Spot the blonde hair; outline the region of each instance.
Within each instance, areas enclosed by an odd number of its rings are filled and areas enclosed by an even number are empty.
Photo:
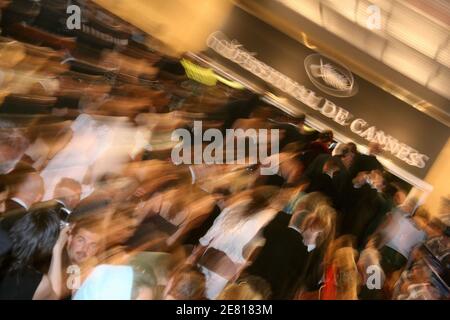
[[[430,213],[425,207],[421,206],[416,209],[414,216],[422,219],[427,222],[430,220],[431,213],[430,215]]]
[[[324,262],[326,266],[330,265],[332,263],[336,253],[339,249],[347,247],[353,247],[355,241],[355,237],[351,235],[343,235],[336,239],[332,240],[330,244],[327,249],[327,251],[325,255]]]
[[[336,216],[336,212],[331,206],[325,205],[318,205],[312,213],[308,214],[301,223],[300,230],[304,231],[310,228],[313,228],[317,230],[321,230],[321,232],[317,239],[317,245],[324,245],[327,247],[335,235]]]
[[[296,204],[295,209],[294,207],[294,212],[298,210],[314,211],[318,206],[323,205],[331,205],[331,200],[321,192],[312,192],[303,196]]]
[[[336,283],[337,287],[336,294],[336,300],[358,300],[358,289],[359,275],[355,259],[356,259],[356,253],[354,249],[350,247],[344,247],[336,250],[334,257],[333,262],[338,272],[336,276]],[[345,277],[342,278],[337,276],[345,273]]]
[[[217,300],[263,300],[262,294],[255,291],[249,284],[245,282],[239,283],[231,283],[226,286],[216,299]]]
[[[338,300],[356,300],[358,297],[358,286],[360,282],[360,278],[356,261],[358,253],[353,247],[354,237],[349,235],[344,235],[332,241],[327,249],[324,261],[324,267],[327,269],[333,266],[334,268],[334,274],[336,289],[336,294],[335,298]]]

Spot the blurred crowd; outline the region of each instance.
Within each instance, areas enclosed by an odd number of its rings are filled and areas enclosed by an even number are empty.
[[[409,196],[410,186],[386,171],[376,157],[384,151],[377,143],[370,143],[368,153],[362,153],[353,142],[336,144],[331,131],[318,132],[305,125],[305,117],[293,117],[264,102],[254,93],[233,88],[219,82],[211,87],[189,79],[180,61],[160,53],[161,43],[108,13],[89,1],[71,1],[83,7],[83,29],[67,31],[64,18],[67,4],[66,0],[0,0],[2,33],[0,44],[0,299],[110,299],[133,300],[168,299],[198,300],[203,299],[246,300],[285,299],[447,299],[448,272],[440,275],[444,288],[436,286],[436,273],[423,246],[436,249],[443,265],[450,264],[448,227],[428,212],[416,198]],[[173,131],[182,127],[192,132],[194,121],[202,121],[203,129],[280,129],[279,172],[275,175],[261,175],[259,163],[173,164],[170,152],[178,142],[171,139]],[[443,202],[442,211],[449,212],[449,199]],[[191,157],[195,157],[196,141],[192,140]]]

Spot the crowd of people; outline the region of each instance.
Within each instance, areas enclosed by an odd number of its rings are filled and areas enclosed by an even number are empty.
[[[133,27],[109,15],[93,3],[82,1],[89,11],[90,30],[85,28],[74,35],[51,33],[60,29],[49,16],[62,14],[64,1],[41,1],[39,10],[24,9],[20,4],[25,1],[11,1],[3,11],[0,44],[1,91],[0,146],[0,299],[148,300],[157,299],[199,300],[330,299],[400,299],[411,295],[396,292],[408,261],[420,254],[418,248],[428,239],[449,236],[445,224],[434,218],[415,198],[408,196],[410,186],[386,171],[377,159],[383,148],[374,141],[365,155],[354,142],[335,144],[332,131],[317,132],[305,125],[305,117],[293,117],[262,101],[256,94],[218,83],[214,86],[203,85],[188,78],[180,62],[144,45]],[[174,164],[170,153],[177,142],[172,139],[173,130],[183,128],[192,131],[194,121],[202,121],[203,129],[280,129],[279,169],[276,175],[261,175],[261,165],[247,162],[221,163]],[[101,36],[107,32],[128,43],[119,45]],[[190,157],[206,146],[193,139]],[[421,281],[426,283],[431,275],[421,272]],[[95,26],[105,32],[89,33]],[[436,298],[431,291],[427,297]],[[35,37],[27,37],[33,30]]]

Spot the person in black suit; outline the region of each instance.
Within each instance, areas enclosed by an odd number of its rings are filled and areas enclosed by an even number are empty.
[[[331,155],[331,151],[329,147],[333,141],[333,132],[329,130],[325,130],[319,134],[316,140],[307,144],[298,159],[303,163],[304,167],[309,167],[316,158],[318,156],[322,154],[326,154]]]
[[[321,275],[320,267],[323,253],[329,242],[334,237],[335,213],[331,207],[323,205],[317,208],[314,212],[308,213],[306,217],[301,216],[304,212],[289,215],[284,212],[279,212],[271,222],[264,228],[263,235],[266,239],[265,244],[251,266],[244,271],[244,275],[248,274],[258,276],[264,279],[270,284],[272,292],[271,299],[292,299],[298,289],[312,290],[311,286],[317,285]]]
[[[15,164],[14,169],[8,173],[1,176],[2,183],[6,185],[8,189],[8,197],[5,202],[5,211],[12,209],[23,208],[27,209],[34,203],[39,202],[43,195],[43,181],[39,174],[32,166],[24,162],[20,161]]]
[[[392,206],[392,201],[388,195],[384,192],[387,186],[387,180],[380,170],[374,170],[369,173],[361,172],[353,181],[353,187],[348,197],[355,200],[348,202],[345,211],[342,226],[342,234],[350,234],[355,236],[357,248],[363,248],[368,238],[377,228],[383,219],[386,213],[390,211]]]
[[[356,177],[359,172],[366,171],[379,170],[383,170],[383,167],[376,157],[376,155],[380,154],[382,150],[380,145],[376,143],[371,142],[369,145],[369,154],[363,154],[357,151],[357,147],[354,143],[350,143],[346,144],[351,148],[351,150],[355,155],[353,163],[349,169],[350,175],[352,179]]]
[[[5,202],[5,210],[1,217],[0,225],[6,230],[9,230],[12,226],[25,212],[29,210],[32,205],[38,202],[42,199],[44,192],[44,185],[43,180],[37,172],[30,171],[25,173],[21,172],[15,174],[15,172],[9,174],[7,180],[10,192],[9,193],[9,197]]]
[[[348,196],[352,188],[351,178],[351,174],[350,170],[354,162],[355,157],[355,153],[350,144],[346,144],[341,148],[335,149],[334,154],[338,159],[339,171],[333,175],[333,184],[335,188],[336,192],[336,198],[332,200],[334,201],[334,206],[337,210],[342,211],[345,206],[346,201],[349,201]]]
[[[43,194],[43,182],[41,177],[36,172],[20,173],[16,174],[14,171],[5,179],[9,189],[9,198],[4,201],[4,207],[5,211],[0,215],[0,230],[3,234],[3,236],[0,240],[0,247],[4,247],[5,253],[9,251],[8,247],[10,242],[8,234],[13,227],[28,211],[31,206],[42,198]]]
[[[304,173],[302,180],[309,183],[305,191],[306,193],[315,192],[320,192],[332,199],[333,203],[337,203],[338,193],[338,189],[337,191],[338,184],[336,180],[339,173],[344,170],[342,162],[338,156],[333,157],[328,154],[321,154],[314,160]]]
[[[351,180],[349,171],[354,159],[354,154],[347,145],[343,145],[334,156],[327,154],[319,154],[306,170],[302,178],[310,183],[304,192],[308,193],[317,191],[321,192],[331,198],[335,208],[340,210],[344,205],[345,200],[348,198],[348,193],[351,188]]]

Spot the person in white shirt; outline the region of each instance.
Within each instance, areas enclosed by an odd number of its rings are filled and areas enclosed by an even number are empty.
[[[274,195],[276,188],[266,186],[243,192],[237,196],[233,197],[231,202],[221,213],[214,222],[213,226],[207,232],[199,241],[201,245],[193,252],[198,255],[204,254],[209,250],[221,252],[225,256],[222,262],[214,263],[215,268],[211,268],[210,264],[201,266],[201,270],[205,274],[206,280],[206,296],[210,299],[215,299],[224,288],[229,281],[239,275],[240,271],[245,267],[249,257],[255,248],[261,245],[262,238],[258,237],[260,232],[266,224],[270,222],[276,214],[277,210],[266,205],[271,197],[267,195]],[[265,200],[260,197],[264,192],[265,189]]]
[[[381,257],[381,265],[384,272],[388,275],[404,267],[413,249],[425,241],[428,235],[421,228],[424,221],[428,219],[426,210],[414,210],[417,202],[415,199],[408,199],[400,206],[399,206],[389,213],[385,222],[380,228],[378,233],[381,237],[378,247],[380,248]]]
[[[79,290],[74,295],[73,300],[151,300],[155,298],[156,292],[154,286],[156,282],[154,274],[148,272],[147,270],[145,274],[133,269],[133,266],[123,265],[108,265],[104,264],[96,267],[93,271],[83,283]]]
[[[89,186],[83,184],[88,174],[90,167],[105,151],[112,144],[112,131],[107,125],[95,120],[92,116],[85,114],[81,114],[71,123],[72,136],[71,140],[48,162],[46,166],[41,172],[45,185],[45,193],[43,197],[44,201],[52,199],[55,187],[62,178],[70,178],[78,182],[83,185],[83,198],[91,191]]]

